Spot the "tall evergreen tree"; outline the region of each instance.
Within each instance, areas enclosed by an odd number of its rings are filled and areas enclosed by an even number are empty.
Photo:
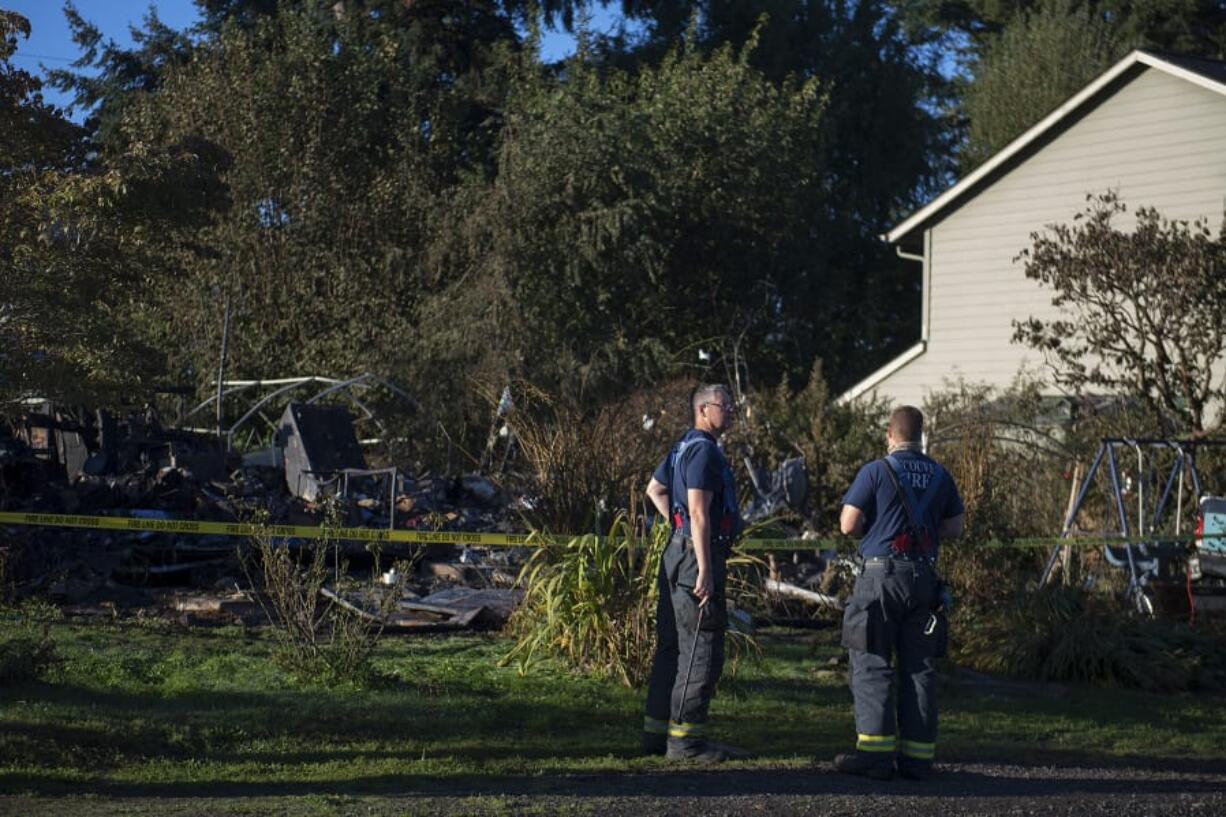
[[[1034,10],[1022,12],[988,47],[975,66],[973,79],[966,89],[963,104],[969,122],[966,144],[961,155],[963,168],[968,171],[991,156],[1111,66],[1128,48],[1120,30],[1075,0],[1043,0]]]
[[[899,6],[907,27],[942,31],[958,46],[962,79],[958,96],[959,113],[966,136],[960,162],[962,172],[970,170],[1043,117],[1130,49],[1140,47],[1213,58],[1226,58],[1226,0],[933,0],[919,0]]]
[[[49,85],[73,96],[73,106],[86,114],[85,126],[95,137],[104,141],[112,136],[126,106],[141,95],[155,92],[165,71],[172,66],[185,64],[190,58],[192,43],[190,36],[163,23],[152,5],[143,20],[143,27],[130,26],[133,47],[128,48],[104,37],[100,29],[82,15],[72,2],[68,0],[64,6],[64,12],[74,41],[83,53],[73,64],[73,69],[58,69],[48,72]]]
[[[1081,8],[1113,26],[1125,41],[1133,44],[1186,54],[1217,58],[1226,57],[1226,0],[1081,0],[1073,5],[1074,10]],[[910,25],[934,28],[956,34],[963,38],[967,56],[972,62],[982,56],[995,40],[1025,12],[1035,12],[1046,0],[912,0],[898,6]]]
[[[131,26],[132,46],[128,48],[108,39],[67,0],[64,11],[73,37],[83,53],[72,68],[49,72],[50,84],[74,97],[74,105],[89,114],[85,125],[100,140],[110,139],[127,103],[158,90],[168,70],[187,64],[199,44],[216,45],[224,29],[250,32],[283,14],[299,13],[335,23],[365,21],[367,30],[394,31],[400,49],[405,52],[419,81],[428,75],[439,90],[481,84],[495,47],[519,42],[515,24],[532,8],[520,0],[466,0],[460,4],[449,0],[329,0],[196,0],[202,21],[187,31],[178,31],[164,24],[152,6],[140,26]],[[490,112],[479,108],[469,112],[468,125],[476,129]]]

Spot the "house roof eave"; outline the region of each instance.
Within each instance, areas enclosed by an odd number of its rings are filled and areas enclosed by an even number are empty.
[[[846,404],[858,398],[872,390],[887,378],[923,354],[927,347],[927,341],[922,340],[917,343],[839,395],[836,399],[837,404]]]
[[[1217,76],[1190,68],[1192,62],[1186,59],[1144,50],[1134,50],[1061,105],[927,205],[915,212],[883,236],[886,242],[892,244],[904,243],[917,229],[929,226],[943,211],[973,195],[1012,164],[1028,155],[1028,150],[1052,131],[1102,95],[1112,93],[1117,82],[1122,85],[1148,68],[1154,68],[1226,96],[1226,81],[1219,80]],[[1221,72],[1226,76],[1226,67]]]

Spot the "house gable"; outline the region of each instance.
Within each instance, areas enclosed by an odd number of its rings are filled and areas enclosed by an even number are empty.
[[[1115,190],[1131,209],[1152,205],[1169,218],[1209,218],[1216,227],[1226,206],[1226,85],[1186,68],[1156,70],[1139,59],[1126,60],[1095,83],[1099,93],[1083,96],[1083,107],[1040,134],[1031,134],[1026,146],[995,166],[974,184],[958,184],[889,234],[915,248],[917,235],[922,236],[925,257],[924,336],[905,362],[874,373],[842,396],[845,401],[873,391],[899,401],[919,404],[927,394],[958,378],[1006,387],[1023,367],[1042,372],[1042,359],[1035,352],[1012,342],[1014,320],[1057,315],[1050,292],[1026,277],[1016,258],[1048,224],[1070,221],[1086,205],[1086,195]]]

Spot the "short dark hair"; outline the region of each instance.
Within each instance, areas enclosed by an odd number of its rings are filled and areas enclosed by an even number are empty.
[[[889,416],[888,427],[893,434],[894,439],[899,442],[920,442],[923,432],[923,415],[919,409],[913,406],[905,405],[894,409]]]

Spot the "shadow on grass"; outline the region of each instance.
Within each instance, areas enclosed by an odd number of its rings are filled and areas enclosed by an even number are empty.
[[[511,776],[461,775],[440,778],[436,775],[386,775],[306,782],[233,782],[219,781],[128,784],[102,781],[87,785],[53,781],[23,773],[0,774],[0,792],[46,795],[85,794],[117,798],[213,798],[292,797],[315,795],[376,795],[401,797],[546,796],[586,798],[641,797],[691,799],[698,797],[858,795],[971,799],[984,798],[1023,798],[1037,802],[1069,797],[1150,796],[1223,793],[1222,777],[1154,779],[1129,775],[1127,768],[1098,769],[1079,767],[1077,773],[1057,776],[1042,768],[1013,766],[984,772],[964,767],[943,773],[927,783],[900,781],[883,783],[841,775],[822,769],[757,767],[700,771],[684,768],[648,773]]]
[[[1061,686],[1062,692],[1059,697],[1031,696],[1024,692],[1017,694],[997,694],[979,691],[960,693],[941,709],[959,717],[993,717],[1007,729],[1022,726],[1033,728],[1045,718],[1077,721],[1081,729],[1092,735],[1097,730],[1106,730],[1126,734],[1141,734],[1144,730],[1158,727],[1170,735],[1196,736],[1224,728],[1219,714],[1226,705],[1226,697],[1218,693],[1152,693],[1068,684]],[[1030,720],[1023,724],[1019,719],[1019,712],[1025,713]],[[1015,746],[1010,756],[1018,757]]]
[[[755,678],[735,679],[730,682],[721,681],[720,695],[731,693],[739,699],[758,700],[773,707],[783,704],[796,703],[806,705],[831,705],[846,706],[850,712],[852,698],[848,686],[821,684],[807,678],[759,677]]]
[[[3,697],[36,700],[57,710],[54,721],[33,714],[0,721],[0,764],[79,768],[89,773],[154,760],[241,763],[304,764],[346,760],[412,758],[428,745],[430,757],[450,757],[477,763],[511,757],[532,760],[558,757],[577,759],[609,756],[611,746],[636,744],[638,720],[611,706],[602,711],[583,701],[566,704],[523,699],[513,694],[474,695],[467,688],[459,695],[434,696],[422,694],[411,684],[369,695],[288,689],[268,692],[192,691],[176,694],[130,692],[57,684],[30,684]],[[283,752],[252,746],[254,742],[288,747]]]
[[[815,768],[796,769],[796,755],[847,748],[854,735],[847,687],[817,684],[801,666],[788,678],[750,672],[724,689],[714,722],[717,733],[769,754],[765,759],[711,771],[624,759],[637,743],[641,695],[600,684],[546,678],[509,681],[481,670],[491,659],[492,644],[474,639],[415,646],[415,674],[384,688],[358,693],[323,689],[273,688],[260,675],[238,679],[247,688],[167,690],[92,686],[89,676],[79,675],[80,684],[37,685],[0,691],[0,763],[19,770],[0,774],[0,792],[147,798],[195,798],[372,794],[397,796],[548,795],[586,798],[647,796],[660,798],[731,795],[888,794],[970,798],[1191,794],[1224,790],[1226,779],[1154,779],[1139,770],[1226,775],[1226,763],[1109,756],[1100,753],[1024,746],[1008,734],[974,743],[973,764],[994,756],[1014,765],[989,771],[980,766],[956,767],[925,788],[902,782],[886,787]],[[1097,718],[1123,729],[1174,723],[1182,734],[1204,719],[1180,710],[1192,702],[1201,710],[1215,706],[1200,699],[1127,698],[1123,712],[1077,690],[1062,701],[1011,700],[1009,696],[965,694],[952,707],[961,714],[1000,716],[1003,724],[1033,713],[1066,717],[1091,727]],[[151,782],[116,782],[113,778],[165,778]],[[792,664],[813,660],[793,655]],[[265,778],[234,781],[204,778]]]
[[[526,700],[512,693],[424,695],[411,683],[401,683],[397,689],[373,693],[377,698],[320,690],[285,689],[265,692],[198,690],[169,694],[38,684],[2,696],[35,699],[61,709],[55,721],[31,717],[0,721],[0,761],[13,765],[78,766],[87,761],[91,770],[154,759],[301,764],[349,760],[409,757],[428,747],[430,756],[478,763],[506,758],[575,760],[626,755],[637,742],[638,716],[627,712],[626,702]],[[775,757],[838,750],[852,738],[849,694],[846,688],[816,685],[804,678],[750,678],[736,685],[738,704],[713,717],[717,733],[753,748],[769,746]],[[977,741],[975,761],[988,758],[1044,764],[1143,765],[1173,770],[1203,768],[1204,762],[1115,756],[1043,746],[1023,747],[1003,733],[1000,741]],[[1202,719],[1178,712],[1186,702],[1171,701],[1169,712],[1154,713],[1152,700],[1148,711],[1112,712],[1117,727],[1144,727],[1161,714],[1164,727],[1177,720],[1181,730],[1203,727]],[[798,704],[846,716],[847,733],[821,718],[763,718],[759,709]],[[964,712],[1018,716],[1008,702],[967,697],[954,706]],[[287,747],[284,752],[251,745],[262,742]],[[1050,707],[1052,711],[1067,711],[1068,701]]]

